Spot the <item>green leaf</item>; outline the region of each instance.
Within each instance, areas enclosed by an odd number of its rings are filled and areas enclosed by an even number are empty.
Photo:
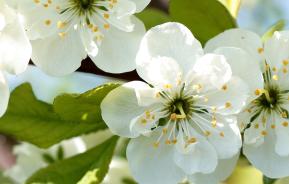
[[[29,184],[35,183],[48,184],[81,184],[99,184],[104,178],[109,169],[109,165],[111,161],[118,138],[115,136],[101,144],[82,154],[77,155],[68,159],[56,162],[53,164],[45,168],[40,170],[28,179],[26,183]]]
[[[218,0],[228,9],[232,16],[236,18],[238,14],[240,8],[241,0]]]
[[[188,27],[199,41],[204,44],[210,39],[220,33],[228,29],[236,27],[236,22],[235,20],[227,9],[222,3],[217,0],[170,0],[170,15],[174,21],[180,22]]]
[[[0,171],[0,183],[3,184],[15,184],[15,182],[11,181],[13,180],[4,176],[1,170]]]
[[[171,20],[171,19],[168,14],[165,13],[157,9],[151,8],[149,8],[136,15],[138,18],[142,20],[145,25],[146,29],[149,29],[153,27],[163,23],[170,22]]]
[[[267,32],[263,35],[262,40],[265,41],[273,36],[274,32],[276,31],[280,31],[284,29],[286,24],[285,21],[286,20],[279,20],[278,22],[271,26]]]
[[[107,93],[118,86],[120,84],[108,84],[104,85],[80,95],[62,95],[56,98],[54,106],[41,101],[37,100],[33,93],[31,86],[28,84],[24,84],[15,89],[15,90],[11,95],[8,109],[5,115],[0,120],[0,133],[12,136],[17,140],[28,142],[42,148],[47,148],[63,140],[94,131],[106,128],[106,126],[101,117],[100,110],[100,103]]]
[[[272,179],[265,176],[263,176],[263,184],[273,184],[278,180],[276,179]]]

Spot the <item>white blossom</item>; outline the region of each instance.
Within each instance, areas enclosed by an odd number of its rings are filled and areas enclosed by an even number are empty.
[[[213,184],[225,179],[232,171],[238,158],[241,142],[241,138],[236,119],[233,115],[239,112],[244,106],[248,96],[248,86],[237,76],[233,72],[225,57],[217,53],[204,54],[201,45],[186,27],[177,23],[167,23],[151,29],[143,38],[136,59],[138,75],[148,83],[137,81],[129,82],[115,89],[106,96],[101,105],[103,118],[112,132],[120,136],[132,138],[127,149],[127,158],[134,177],[141,184],[176,184],[186,178],[195,183]]]
[[[271,178],[281,178],[289,175],[289,122],[288,118],[289,104],[289,77],[288,73],[289,59],[289,31],[275,32],[274,36],[263,43],[259,36],[252,32],[239,29],[234,29],[225,32],[210,41],[205,48],[209,51],[221,46],[232,47],[238,47],[246,51],[248,55],[246,62],[239,62],[237,69],[242,77],[251,87],[251,95],[249,103],[239,116],[239,120],[241,128],[246,128],[244,134],[244,153],[252,164],[263,172],[267,176]],[[240,59],[235,57],[236,61]]]
[[[28,64],[31,54],[31,47],[28,39],[25,34],[24,29],[22,25],[19,17],[17,13],[6,4],[4,0],[0,0],[0,98],[0,116],[2,116],[6,111],[10,94],[8,85],[5,76],[6,72],[13,74],[18,74],[24,72]]]
[[[62,142],[46,150],[37,147],[28,143],[22,143],[14,147],[13,151],[16,157],[17,157],[15,165],[9,169],[4,172],[4,174],[12,179],[19,184],[23,184],[33,173],[42,168],[50,164],[52,160],[47,160],[47,156],[56,161],[73,156],[80,153],[84,152],[86,149],[84,142],[79,138],[74,138],[74,139]],[[59,158],[59,152],[62,152],[64,158]]]
[[[20,0],[12,0],[11,4],[23,15],[26,31],[32,41],[33,52],[32,57],[33,62],[47,73],[52,75],[59,76],[65,75],[74,72],[81,64],[82,60],[89,56],[99,68],[107,72],[118,73],[135,70],[134,58],[140,41],[145,32],[144,24],[133,15],[143,10],[151,0]]]

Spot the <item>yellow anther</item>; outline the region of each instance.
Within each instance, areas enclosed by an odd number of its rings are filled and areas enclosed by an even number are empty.
[[[262,90],[258,89],[256,90],[255,91],[255,95],[258,96],[262,94]]]
[[[160,143],[158,142],[156,142],[152,145],[156,148],[158,148]]]
[[[251,109],[247,109],[247,112],[250,113],[253,111]]]
[[[156,98],[159,98],[161,96],[160,93],[161,92],[157,92],[155,95]]]
[[[174,144],[178,143],[177,142],[177,139],[173,139],[172,142]]]
[[[50,4],[52,4],[52,0],[48,0],[46,1]]]
[[[142,118],[141,121],[142,124],[146,124],[147,122],[147,120]]]
[[[208,136],[212,135],[211,134],[211,132],[209,131],[205,131],[205,135]]]
[[[288,117],[286,112],[284,110],[281,114],[282,118],[287,118]]]
[[[226,102],[225,105],[226,108],[229,108],[233,105],[229,102]]]
[[[67,34],[65,32],[61,32],[57,34],[59,35],[59,37],[63,39],[64,39]]]
[[[98,32],[99,30],[97,26],[96,26],[92,28],[93,33],[94,32]]]
[[[151,118],[153,120],[155,120],[155,115],[152,115]]]
[[[148,119],[152,116],[151,115],[150,111],[146,111],[145,114],[146,114],[146,118]]]
[[[274,125],[273,123],[271,126],[272,129],[275,129],[276,127],[275,123]]]
[[[170,84],[166,84],[165,83],[164,88],[168,89],[172,88],[172,85]]]
[[[163,134],[167,134],[168,131],[167,128],[163,128],[162,130]]]
[[[275,67],[272,68],[273,72],[277,72],[277,68]]]
[[[103,15],[105,19],[109,19],[110,15],[108,13],[104,13]]]
[[[45,7],[46,8],[50,7],[49,6],[49,4],[46,3],[42,5]]]
[[[188,141],[189,144],[192,144],[197,142],[197,139],[193,137],[194,138],[190,138]]]
[[[217,121],[215,117],[214,117],[211,122],[212,126],[215,128],[217,125]]]
[[[287,60],[283,60],[283,65],[286,66],[289,64],[289,61]]]
[[[222,137],[226,136],[225,135],[224,132],[220,132],[219,136],[220,135]]]
[[[40,3],[40,0],[34,0],[35,3]]]
[[[288,69],[284,67],[282,70],[284,74],[288,73]]]
[[[261,135],[266,136],[268,134],[267,131],[263,130],[261,133]]]
[[[259,124],[255,124],[254,127],[256,129],[260,128],[259,127]]]
[[[201,90],[202,89],[202,85],[200,84],[195,84],[197,85],[193,85],[193,89],[196,90]]]
[[[47,26],[51,25],[51,20],[47,19],[49,20],[45,20],[44,24],[45,22],[45,26],[46,24]]]
[[[61,21],[58,21],[57,23],[57,27],[60,29],[64,28],[66,25],[66,23]]]
[[[272,78],[272,79],[276,81],[280,78],[276,75],[273,75]]]
[[[264,52],[264,48],[258,48],[258,53],[260,54]]]
[[[223,85],[222,88],[222,90],[226,91],[228,88],[228,86],[227,85]]]
[[[104,28],[107,29],[111,28],[110,27],[110,25],[108,24],[104,24]]]
[[[165,143],[165,144],[170,145],[171,143],[171,141],[170,140],[166,140]]]
[[[288,127],[288,122],[284,121],[286,122],[284,122],[281,124],[285,127]]]
[[[177,114],[176,113],[172,113],[170,117],[171,120],[175,121],[177,118]]]

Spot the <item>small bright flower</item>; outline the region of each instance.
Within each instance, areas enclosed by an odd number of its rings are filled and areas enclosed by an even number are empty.
[[[151,29],[143,38],[137,57],[137,72],[147,83],[136,81],[127,83],[109,93],[101,104],[102,116],[112,132],[120,136],[132,138],[127,150],[127,156],[133,175],[139,183],[162,184],[176,184],[186,178],[198,184],[207,183],[213,184],[225,179],[233,170],[241,145],[241,139],[236,120],[232,115],[239,112],[245,104],[248,94],[247,85],[239,78],[232,74],[231,69],[224,56],[217,54],[204,54],[201,45],[186,27],[177,23],[167,23]]]
[[[275,32],[272,38],[263,43],[260,37],[254,33],[245,30],[235,29],[224,32],[210,41],[206,47],[208,51],[220,46],[239,47],[246,51],[249,55],[248,59],[243,63],[239,62],[238,69],[240,76],[250,84],[251,88],[251,100],[246,108],[239,116],[240,125],[246,129],[244,135],[244,153],[253,165],[259,169],[267,176],[273,178],[281,178],[289,175],[289,112],[289,77],[288,73],[289,67],[289,31],[279,32]]]
[[[7,5],[3,0],[0,0],[0,116],[2,116],[6,110],[8,104],[9,96],[10,95],[8,85],[4,76],[4,72],[8,72],[12,74],[18,74],[23,72],[26,68],[28,64],[31,54],[31,47],[28,39],[25,34],[24,29],[21,23],[18,15],[10,8]]]
[[[15,165],[11,168],[5,171],[4,174],[8,176],[14,180],[18,184],[23,184],[33,173],[42,168],[52,163],[75,155],[84,152],[86,149],[84,142],[79,138],[75,138],[71,140],[65,141],[46,150],[42,149],[30,144],[26,143],[22,143],[14,147],[13,151],[17,158]]]
[[[25,26],[29,36],[32,41],[33,53],[32,58],[33,62],[49,74],[59,76],[68,74],[74,72],[80,65],[82,60],[88,56],[93,60],[98,67],[107,72],[118,73],[135,70],[134,58],[140,41],[145,32],[144,24],[136,18],[133,14],[142,11],[148,4],[151,0],[20,0],[14,0],[14,5],[24,18]]]

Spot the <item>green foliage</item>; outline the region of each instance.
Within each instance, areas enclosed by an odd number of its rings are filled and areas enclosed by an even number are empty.
[[[100,104],[102,100],[112,89],[116,88],[120,84],[108,84],[98,87],[83,94],[77,95],[71,95],[67,94],[57,97],[53,105],[37,100],[33,93],[31,86],[28,84],[23,84],[14,91],[11,95],[8,109],[6,114],[0,120],[0,133],[12,136],[18,140],[28,142],[42,148],[47,148],[63,140],[67,139],[87,133],[107,128],[101,117],[100,108]]]
[[[280,31],[284,29],[285,25],[286,25],[285,20],[280,20],[277,22],[269,28],[265,34],[263,35],[262,40],[265,41],[273,36],[274,32],[276,31]]]
[[[0,170],[0,184],[14,184],[14,183],[11,179],[4,176],[3,175],[3,174]]]
[[[263,176],[263,184],[274,184],[277,180],[276,179],[272,179],[265,176]]]
[[[203,44],[204,44],[210,39],[220,33],[228,29],[236,27],[236,22],[235,20],[225,6],[220,2],[216,0],[170,0],[170,15],[173,20],[181,23],[187,26],[193,33],[198,40]]]
[[[77,155],[68,159],[56,162],[53,164],[45,168],[40,170],[28,179],[26,183],[29,184],[35,183],[48,184],[71,184],[75,183],[82,184],[99,184],[104,178],[109,169],[109,165],[111,161],[118,138],[115,136],[101,144],[82,154]]]
[[[149,9],[147,9],[138,14],[137,15],[138,18],[142,20],[146,27],[146,29],[149,29],[153,27],[163,23],[170,22],[171,20],[171,19],[168,14],[165,13],[157,9],[151,8]]]

